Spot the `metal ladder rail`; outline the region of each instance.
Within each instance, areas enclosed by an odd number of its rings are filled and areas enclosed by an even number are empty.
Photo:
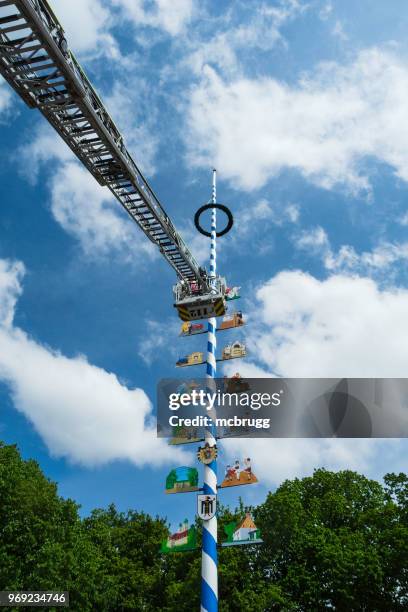
[[[40,14],[49,6],[42,0],[9,0],[0,2],[0,8],[8,7],[9,13],[0,17],[0,72],[30,107],[39,109],[81,161],[101,185],[106,185],[150,240],[158,246],[161,252],[180,278],[191,280],[200,279],[201,273],[198,265],[124,145],[122,137],[86,76],[72,54],[66,48],[65,55],[58,44],[58,38],[64,41],[62,28],[49,13]]]

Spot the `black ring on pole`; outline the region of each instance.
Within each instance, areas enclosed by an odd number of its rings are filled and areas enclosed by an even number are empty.
[[[224,205],[216,203],[210,203],[212,204],[207,204],[198,209],[194,217],[194,223],[197,230],[202,234],[207,237],[211,237],[211,233],[203,229],[200,225],[199,220],[202,213],[207,210],[215,208],[220,210],[226,214],[228,218],[228,222],[225,228],[221,232],[216,232],[216,236],[220,237],[228,233],[231,229],[233,225],[234,220],[231,211]]]

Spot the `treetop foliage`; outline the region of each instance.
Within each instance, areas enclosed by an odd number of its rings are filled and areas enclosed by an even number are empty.
[[[264,541],[262,545],[223,548],[219,550],[220,612],[245,612],[335,610],[395,611],[408,609],[408,479],[406,474],[386,474],[383,484],[351,471],[333,472],[318,468],[311,477],[285,481],[258,506],[251,509]],[[160,542],[168,536],[168,526],[165,519],[130,510],[125,513],[118,511],[113,504],[106,509],[96,509],[86,518],[80,518],[77,504],[72,500],[59,497],[56,484],[47,479],[35,461],[22,459],[16,447],[0,444],[0,590],[64,590],[70,592],[71,608],[80,612],[133,610],[138,611],[190,612],[199,608],[201,559],[199,551],[160,555]],[[224,527],[232,521],[240,521],[247,511],[242,502],[237,509],[219,506],[219,541],[226,539]],[[197,518],[198,542],[200,547],[200,522]]]

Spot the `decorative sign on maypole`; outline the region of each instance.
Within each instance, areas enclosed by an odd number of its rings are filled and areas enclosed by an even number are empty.
[[[238,372],[230,378],[224,376],[224,388],[226,392],[231,393],[240,393],[249,391],[250,387],[249,383],[244,380]]]
[[[215,494],[201,494],[197,496],[197,513],[199,517],[203,520],[209,520],[214,517],[215,517],[216,513],[217,497]]]
[[[166,494],[175,493],[193,492],[199,490],[198,483],[198,473],[197,469],[185,466],[182,466],[171,470],[166,479]]]
[[[168,538],[161,543],[161,553],[168,553],[181,552],[195,550],[197,545],[197,537],[195,525],[189,526],[188,520],[186,518],[183,523],[180,523],[177,531],[172,534],[169,534]]]
[[[218,450],[216,445],[211,446],[207,441],[203,447],[199,447],[197,451],[197,458],[202,464],[208,465],[217,458]]]
[[[227,287],[226,294],[226,299],[227,301],[231,301],[237,299],[241,297],[239,292],[241,288],[236,286],[231,288]]]
[[[203,440],[198,436],[198,432],[194,431],[191,431],[191,429],[183,426],[174,426],[173,431],[173,436],[168,443],[171,445],[178,445],[189,444],[195,442],[199,442]]]
[[[243,459],[242,466],[238,459],[232,464],[226,466],[224,479],[220,486],[222,488],[244,485],[253,484],[257,483],[258,480],[252,471],[251,460],[249,457]]]
[[[260,530],[256,526],[250,513],[246,513],[245,518],[239,522],[233,521],[224,526],[224,530],[228,538],[220,545],[224,547],[229,546],[249,544],[259,544],[263,542],[261,538]]]

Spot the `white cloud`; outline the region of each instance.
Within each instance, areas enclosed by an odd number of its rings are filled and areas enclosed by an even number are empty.
[[[10,386],[15,406],[33,425],[53,455],[66,458],[73,462],[90,466],[103,464],[115,460],[128,460],[139,466],[146,464],[159,465],[169,460],[187,459],[179,450],[169,448],[166,441],[157,439],[152,414],[152,405],[141,388],[129,389],[122,384],[115,375],[91,364],[82,356],[69,358],[33,340],[23,331],[12,324],[14,305],[21,291],[22,264],[0,260],[0,379]]]
[[[42,126],[35,133],[32,141],[20,149],[19,154],[24,160],[21,171],[29,181],[35,182],[42,165],[52,162],[57,162],[48,182],[50,193],[52,214],[57,223],[68,233],[79,241],[86,256],[95,257],[114,252],[127,261],[138,262],[141,253],[152,258],[159,256],[154,247],[145,237],[126,214],[107,187],[100,186],[89,172],[76,161],[76,157],[61,139],[47,126]]]
[[[147,26],[160,29],[172,36],[176,36],[180,34],[191,20],[193,16],[195,8],[195,4],[193,0],[157,0],[147,3],[143,0],[113,0],[113,5],[120,7],[122,10],[123,18],[132,21],[136,27]]]
[[[101,0],[63,0],[55,4],[55,10],[66,32],[69,45],[73,52],[90,57],[107,56],[113,59],[120,57],[117,45],[113,37],[109,32],[113,22],[113,14]]]
[[[328,17],[329,18],[333,11],[333,6],[332,2],[328,1],[329,2],[324,2],[318,14],[320,19],[323,21],[327,21]]]
[[[231,40],[233,32],[218,32],[210,41],[206,42],[194,39],[190,42],[191,52],[185,57],[184,62],[195,74],[200,74],[205,66],[209,64],[217,67],[225,73],[232,73],[236,71],[238,67],[236,53],[236,45],[235,41]]]
[[[11,90],[8,84],[5,80],[1,78],[0,83],[0,120],[2,120],[4,115],[9,111],[11,103]]]
[[[186,141],[190,163],[194,166],[207,167],[212,163],[236,186],[248,190],[259,188],[286,168],[296,169],[307,179],[328,189],[342,183],[353,191],[370,190],[368,172],[364,168],[367,158],[375,158],[390,165],[401,180],[408,181],[408,165],[406,151],[408,144],[408,128],[405,119],[408,96],[408,62],[385,49],[371,49],[360,52],[353,63],[343,66],[333,62],[321,64],[311,73],[303,76],[296,85],[288,85],[269,77],[256,79],[238,78],[230,82],[222,78],[210,67],[204,67],[204,77],[199,85],[192,88],[187,122]]]
[[[408,226],[408,213],[407,211],[404,215],[403,214],[399,220],[400,225],[404,226]]]
[[[18,150],[16,156],[24,162],[20,164],[19,169],[25,179],[32,183],[36,182],[42,165],[52,160],[55,160],[62,163],[76,159],[70,148],[66,144],[56,133],[50,126],[41,123],[39,128],[33,129],[32,140]]]
[[[174,344],[169,343],[168,339],[170,335],[175,338],[179,334],[181,323],[172,318],[164,321],[146,320],[144,324],[146,330],[143,336],[143,340],[140,341],[138,348],[138,354],[145,363],[150,366],[165,356],[165,359],[172,358],[176,361],[176,348]]]
[[[270,222],[276,225],[282,225],[285,218],[291,220],[292,216],[291,211],[287,215],[284,206],[279,211],[278,206],[272,204],[264,198],[252,204],[244,206],[243,210],[237,213],[239,222],[237,229],[240,236],[254,232],[255,226],[259,224],[264,227],[266,223]]]
[[[203,36],[203,32],[197,28],[191,31],[189,37],[183,43],[189,51],[183,63],[191,68],[195,74],[200,74],[206,65],[215,66],[223,73],[229,76],[242,72],[242,64],[237,57],[240,53],[255,49],[262,51],[268,51],[278,44],[287,45],[281,31],[284,25],[304,12],[309,6],[295,0],[282,0],[277,6],[272,7],[260,1],[255,9],[250,10],[247,19],[243,20],[242,5],[237,4],[237,12],[232,4],[229,10],[221,17],[202,16],[207,25],[212,24],[212,28],[208,27],[208,40]]]
[[[256,292],[257,299],[250,323],[245,329],[250,361],[239,365],[227,364],[225,370],[230,376],[237,370],[245,377],[267,377],[276,373],[284,377],[376,377],[405,378],[408,355],[408,345],[401,340],[408,325],[408,289],[381,290],[371,279],[334,276],[321,282],[308,274],[297,272],[280,272]],[[228,460],[251,456],[254,472],[264,486],[278,485],[286,478],[300,477],[312,474],[315,468],[323,466],[331,470],[350,469],[359,471],[378,479],[387,471],[407,471],[406,440],[352,439],[232,439],[222,441]]]
[[[125,80],[118,81],[114,84],[111,93],[104,98],[106,107],[109,111],[119,129],[124,137],[125,144],[138,166],[144,174],[153,175],[155,171],[154,161],[159,145],[159,140],[157,135],[158,113],[156,104],[152,97],[152,89],[147,80],[133,76]]]
[[[252,326],[252,331],[248,330],[247,344],[260,365],[283,376],[302,377],[405,377],[408,354],[408,345],[401,340],[401,334],[408,324],[408,290],[395,288],[381,290],[373,280],[366,278],[335,275],[321,281],[306,273],[296,272],[282,272],[274,277],[257,291],[258,305]]]
[[[361,253],[357,253],[354,248],[348,245],[344,245],[340,248],[339,252],[335,254],[330,251],[327,252],[324,261],[325,265],[328,270],[340,270],[363,271],[370,272],[388,269],[395,263],[399,261],[403,261],[408,259],[408,242],[400,243],[395,243],[383,242],[371,251],[365,251]]]
[[[345,31],[343,23],[339,20],[336,20],[332,30],[332,34],[336,37],[343,41],[344,41],[348,40],[348,36]]]
[[[284,479],[300,478],[305,476],[312,475],[314,468],[321,467],[335,471],[344,469],[355,470],[374,478],[380,478],[388,471],[403,471],[407,470],[406,455],[406,440],[344,439],[242,439],[237,438],[229,440],[223,440],[223,447],[230,462],[237,458],[241,459],[245,456],[250,456],[254,474],[258,477],[260,483],[267,487],[280,485]],[[380,465],[377,457],[381,457]]]
[[[300,234],[298,238],[296,243],[297,247],[303,249],[307,249],[310,247],[313,249],[317,248],[321,248],[325,249],[329,243],[327,234],[323,228],[318,226],[309,230],[303,230]]]
[[[296,224],[299,217],[299,209],[297,205],[291,203],[287,204],[277,201],[271,202],[264,198],[254,202],[249,201],[245,197],[245,203],[237,208],[234,212],[235,224],[234,231],[228,243],[228,249],[233,249],[237,250],[242,254],[245,249],[256,249],[259,254],[264,255],[273,250],[275,242],[274,233],[266,231],[272,226],[281,227],[290,224]],[[251,234],[251,240],[246,239]]]
[[[300,209],[299,205],[295,204],[291,203],[293,204],[288,204],[285,209],[285,211],[289,221],[293,223],[297,223],[299,221],[300,213]]]
[[[358,253],[352,245],[342,245],[336,253],[333,249],[328,236],[322,227],[318,226],[308,230],[304,230],[297,235],[294,240],[296,248],[304,250],[315,255],[320,256],[326,269],[330,271],[345,273],[357,273],[371,276],[386,271],[388,275],[390,269],[397,261],[403,261],[408,259],[408,242],[394,243],[383,241],[370,251],[365,251]],[[392,272],[396,274],[397,270]]]
[[[25,269],[21,262],[12,262],[0,259],[0,326],[8,329],[12,326],[14,315],[15,306],[21,293],[21,285],[20,281],[24,274]]]
[[[51,180],[51,210],[54,217],[61,227],[79,241],[85,254],[91,257],[105,255],[113,251],[120,254],[127,261],[137,260],[136,254],[142,252],[152,257],[156,254],[152,245],[148,242],[135,225],[124,213],[119,215],[120,205],[113,197],[109,190],[100,186],[90,174],[76,162],[68,162],[61,166]]]

